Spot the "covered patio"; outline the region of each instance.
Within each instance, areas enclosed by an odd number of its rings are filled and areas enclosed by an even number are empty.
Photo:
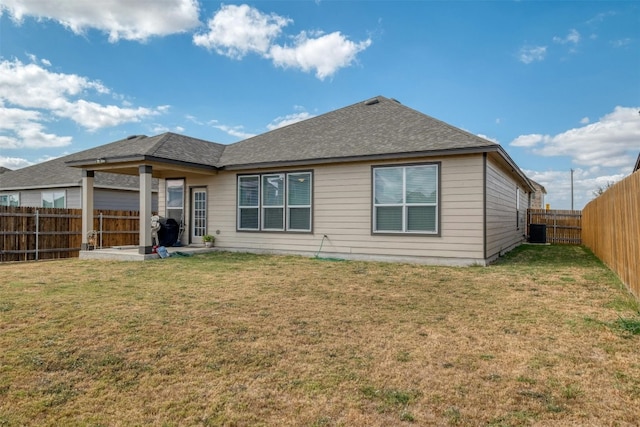
[[[151,218],[155,213],[164,216],[164,212],[156,213],[152,211],[152,179],[157,178],[163,181],[167,179],[215,175],[218,169],[216,165],[224,146],[211,142],[171,133],[167,133],[153,137],[134,136],[72,155],[67,163],[68,166],[82,168],[82,238],[80,259],[113,259],[142,260],[159,258],[154,251]],[[139,245],[91,250],[90,237],[93,231],[94,191],[94,176],[96,171],[139,176],[139,214],[140,218]],[[211,251],[198,241],[193,241],[188,234],[183,239],[179,247],[167,248],[171,252],[191,253],[197,251]],[[187,214],[183,212],[184,222],[188,224]],[[199,231],[206,234],[206,228]]]

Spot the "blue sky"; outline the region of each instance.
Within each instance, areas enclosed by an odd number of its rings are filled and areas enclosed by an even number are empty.
[[[629,174],[640,151],[640,3],[636,1],[290,1],[218,2],[206,0],[67,0],[44,2],[37,0],[0,0],[0,166],[16,169],[137,134],[153,135],[169,131],[227,144],[379,95],[395,98],[407,106],[501,144],[526,174],[547,187],[546,201],[556,210],[571,207],[570,170],[574,169],[574,208],[581,209],[593,196],[593,191]]]

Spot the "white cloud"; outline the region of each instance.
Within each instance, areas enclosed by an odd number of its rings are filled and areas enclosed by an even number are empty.
[[[580,120],[581,125],[582,124],[588,124],[590,121],[589,117],[585,117]]]
[[[33,163],[21,158],[0,156],[0,166],[13,170],[29,166]],[[1,147],[3,137],[0,135],[0,145]]]
[[[557,36],[553,37],[553,41],[560,44],[566,44],[570,43],[575,45],[575,44],[579,43],[581,37],[578,31],[574,29],[571,29],[566,37],[559,37]]]
[[[545,46],[535,46],[533,47],[525,47],[521,48],[518,57],[519,60],[525,64],[529,64],[536,61],[541,61],[545,59],[547,47]]]
[[[100,82],[73,74],[54,73],[38,64],[37,58],[33,57],[34,62],[25,64],[18,60],[0,60],[0,133],[4,137],[1,143],[4,148],[33,147],[60,147],[71,143],[71,137],[53,135],[45,131],[46,123],[56,118],[69,119],[90,131],[132,122],[139,122],[145,118],[161,114],[166,110],[167,106],[161,106],[154,109],[142,107],[122,107],[114,105],[105,105],[84,98],[111,94],[111,91]]]
[[[632,39],[628,38],[624,38],[626,39],[620,39],[612,41],[611,44],[613,47],[618,48],[624,47],[629,45],[632,43]]]
[[[533,148],[533,153],[544,156],[569,156],[575,164],[587,166],[599,165],[609,167],[622,167],[631,163],[637,154],[640,138],[640,118],[638,106],[631,108],[617,106],[613,112],[606,115],[596,122],[578,128],[574,128],[554,136],[536,134],[519,136],[510,145],[518,147],[526,147]]]
[[[272,130],[276,129],[296,123],[310,118],[314,116],[307,112],[299,112],[301,113],[296,113],[278,117],[266,126],[268,130]]]
[[[571,201],[571,174],[570,169],[574,167],[574,207],[579,210],[594,197],[593,193],[599,188],[604,188],[608,183],[620,181],[630,172],[638,154],[640,135],[640,118],[638,106],[632,108],[617,106],[611,113],[607,114],[595,122],[554,135],[531,134],[519,136],[510,145],[516,147],[523,147],[530,150],[534,154],[547,157],[565,156],[570,158],[565,170],[525,171],[529,177],[545,186],[548,192],[546,200],[555,209],[569,209]]]
[[[0,4],[0,14],[4,12],[8,13],[16,23],[21,23],[25,17],[54,20],[77,34],[84,34],[87,29],[96,29],[108,34],[109,42],[116,42],[121,39],[139,41],[145,41],[152,36],[164,36],[188,31],[200,25],[199,18],[199,5],[197,0],[155,0],[151,1],[111,0],[101,0],[97,3],[92,1],[80,0],[49,1],[35,0],[3,0]]]
[[[193,40],[194,44],[213,50],[220,54],[236,59],[241,59],[248,53],[252,52],[264,55],[268,52],[273,40],[280,35],[282,28],[292,22],[290,19],[282,17],[274,13],[270,14],[265,14],[243,3],[239,6],[233,5],[223,5],[208,22],[208,33],[194,35]]]
[[[112,105],[102,105],[81,99],[74,102],[67,103],[53,113],[58,116],[71,119],[84,127],[90,131],[95,131],[102,128],[118,126],[123,123],[139,122],[144,118],[161,114],[162,111],[158,109],[155,110],[143,107],[133,108],[125,108]]]
[[[544,186],[547,191],[545,198],[545,203],[549,203],[552,209],[571,209],[571,169],[565,170],[554,170],[542,171],[524,170],[525,174],[530,178]],[[573,175],[573,205],[575,210],[580,210],[591,200],[595,197],[594,194],[599,188],[605,188],[610,183],[614,183],[623,179],[626,175],[623,173],[612,173],[598,174],[598,172],[591,169],[587,169],[575,168]]]
[[[495,143],[499,143],[499,141],[495,138],[493,138],[483,134],[477,134],[478,137],[482,138]]]
[[[237,138],[244,139],[249,138],[255,136],[255,134],[245,132],[242,126],[234,126],[220,125],[216,124],[211,126],[222,131],[232,136]],[[215,120],[211,122],[216,122]]]
[[[155,134],[160,134],[168,132],[183,133],[184,133],[185,129],[184,127],[180,126],[176,126],[172,129],[169,127],[162,124],[156,123],[151,127],[152,132]]]
[[[519,136],[511,142],[510,146],[519,147],[532,147],[545,140],[545,136],[538,134],[530,134],[524,135]]]
[[[349,40],[339,32],[323,35],[310,39],[306,33],[302,32],[296,39],[293,46],[272,46],[269,55],[277,66],[298,68],[306,72],[315,71],[316,77],[322,80],[327,77],[331,76],[340,69],[352,65],[358,53],[369,47],[372,43],[370,39],[357,43]]]
[[[68,136],[59,136],[47,133],[46,134],[44,125],[39,122],[43,120],[42,115],[37,111],[12,108],[0,107],[0,148],[8,149],[50,147],[58,147],[70,145],[72,138]]]
[[[289,18],[283,17],[274,13],[266,14],[253,7],[244,4],[239,6],[235,5],[223,5],[208,22],[208,32],[194,35],[193,40],[194,44],[235,59],[241,59],[251,52],[273,61],[274,65],[286,68],[300,69],[305,72],[315,72],[316,77],[321,80],[334,74],[340,69],[353,64],[357,54],[370,46],[373,41],[369,39],[359,42],[353,42],[338,31],[330,34],[301,32],[296,36],[290,37],[293,41],[292,45],[280,45],[276,41],[283,33],[283,29],[294,21]]]

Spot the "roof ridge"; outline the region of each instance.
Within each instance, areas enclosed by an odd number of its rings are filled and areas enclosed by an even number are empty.
[[[158,150],[168,141],[170,135],[174,133],[170,132],[165,132],[161,134],[151,137],[152,138],[158,138],[158,141],[154,143],[152,147],[146,152],[151,155],[155,155]]]

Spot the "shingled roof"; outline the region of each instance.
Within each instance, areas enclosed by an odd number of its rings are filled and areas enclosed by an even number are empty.
[[[219,169],[244,169],[258,167],[315,164],[363,160],[402,158],[465,153],[493,152],[521,175],[527,184],[527,179],[500,145],[477,136],[405,106],[393,99],[378,96],[373,98],[302,121],[229,145],[224,145],[169,132],[151,137],[143,135],[130,137],[108,144],[80,152],[63,158],[67,166],[82,167],[105,163],[112,164],[156,162],[199,168],[209,173]],[[38,180],[49,183],[72,180],[61,170],[55,172],[48,168],[46,177]],[[23,185],[33,182],[34,174],[26,173]],[[73,174],[74,183],[80,178]]]
[[[71,187],[81,186],[82,170],[77,168],[71,168],[66,165],[69,156],[58,158],[27,167],[4,173],[0,175],[0,189],[7,190]],[[99,188],[126,189],[135,190],[139,190],[139,178],[136,176],[97,172],[95,174],[95,186]]]
[[[0,167],[0,174],[2,174],[6,172],[10,172],[12,170],[1,166]]]
[[[497,148],[497,144],[467,132],[407,107],[392,99],[380,96],[361,102],[244,140],[226,147],[219,162],[219,166],[230,168],[251,165],[298,163],[310,163],[384,156],[417,155],[425,153],[460,151],[485,151]]]
[[[112,161],[169,161],[173,163],[181,163],[196,166],[215,167],[224,149],[224,145],[173,133],[168,132],[163,134],[151,137],[143,135],[130,137],[108,144],[74,154],[67,157],[67,163],[72,166],[82,165],[88,163],[95,163],[96,159],[108,159]]]

